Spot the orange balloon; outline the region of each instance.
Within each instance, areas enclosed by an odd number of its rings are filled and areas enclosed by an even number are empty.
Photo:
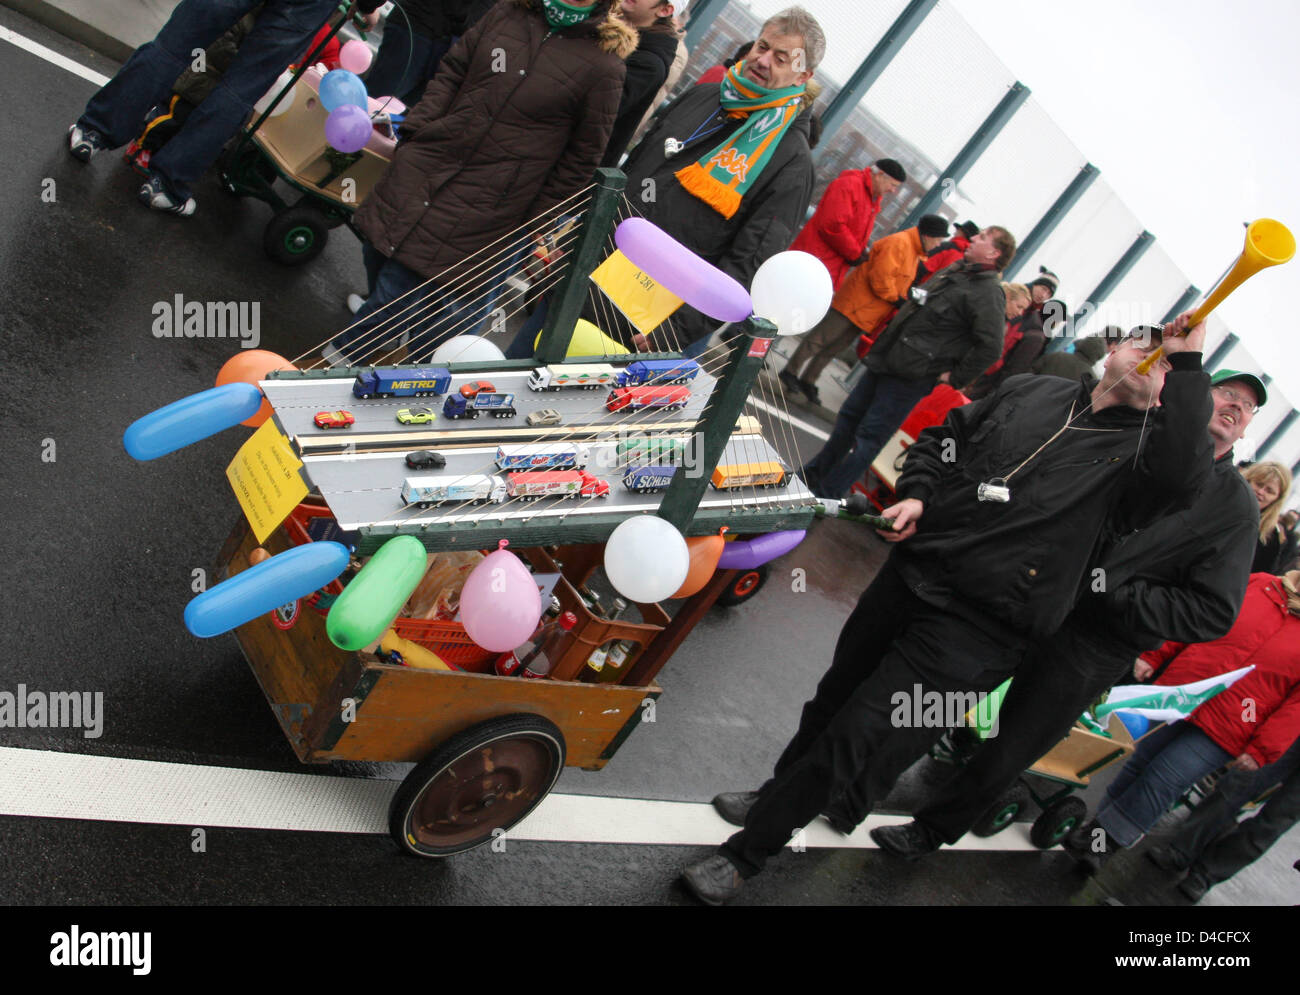
[[[271,554],[264,548],[259,546],[251,550],[248,558],[250,565],[254,566],[259,564],[270,558]]]
[[[689,598],[703,588],[715,572],[725,546],[725,540],[720,535],[692,537],[686,539],[690,559],[690,563],[686,579],[682,585],[669,599]]]
[[[216,377],[215,386],[221,386],[228,383],[242,382],[257,385],[258,381],[265,379],[268,372],[275,370],[297,370],[295,366],[286,359],[272,352],[258,349],[252,350],[241,350],[224,363]],[[270,417],[272,410],[270,403],[264,398],[260,407],[254,415],[242,422],[244,426],[257,427],[261,425]]]

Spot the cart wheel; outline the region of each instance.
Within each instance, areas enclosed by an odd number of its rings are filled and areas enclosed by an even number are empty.
[[[507,830],[525,817],[552,789],[564,765],[566,752],[563,734],[551,721],[536,715],[518,714],[485,721],[452,737],[410,772],[394,796],[389,813],[390,834],[402,849],[417,856],[438,857],[464,852],[492,840],[494,829]]]
[[[1087,811],[1086,804],[1079,798],[1067,797],[1050,805],[1040,814],[1031,827],[1030,838],[1033,844],[1042,849],[1049,849],[1056,844],[1084,821]]]
[[[314,208],[298,204],[274,215],[264,230],[263,247],[270,258],[284,265],[299,265],[314,259],[324,248],[329,235],[325,218]]]
[[[768,564],[764,564],[758,567],[740,572],[734,580],[719,596],[716,603],[725,607],[731,607],[739,605],[756,595],[768,578],[770,569]]]
[[[1018,782],[1006,792],[980,818],[971,829],[972,834],[981,837],[989,837],[1003,830],[1015,820],[1017,815],[1026,810],[1031,802],[1028,790],[1022,783]]]

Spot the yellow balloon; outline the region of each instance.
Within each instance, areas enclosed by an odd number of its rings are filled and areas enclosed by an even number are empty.
[[[584,319],[578,319],[565,357],[574,357],[630,354],[632,352],[620,343],[606,335],[594,324]],[[540,331],[534,342],[535,349],[540,342],[541,336]]]

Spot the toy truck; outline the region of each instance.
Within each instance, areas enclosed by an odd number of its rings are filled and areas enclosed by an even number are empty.
[[[640,386],[638,387],[619,387],[610,392],[605,404],[609,411],[637,411],[646,408],[662,408],[666,410],[684,409],[691,396],[690,388],[682,386]]]
[[[607,497],[610,489],[608,483],[581,470],[568,471],[514,472],[507,474],[507,492],[511,498],[519,498],[526,501],[536,500],[543,497]]]
[[[501,418],[512,417],[517,414],[512,393],[485,392],[481,391],[468,398],[459,393],[454,393],[447,396],[443,409],[444,416],[450,419],[477,418],[480,412],[485,411],[493,417]]]
[[[590,458],[590,452],[587,446],[579,443],[532,443],[500,446],[497,451],[496,462],[499,469],[516,471],[539,470],[580,469],[586,467]]]
[[[630,465],[623,474],[623,484],[631,491],[638,493],[650,493],[662,490],[669,486],[678,468],[673,465],[652,465]]]
[[[740,487],[761,487],[774,488],[784,486],[788,476],[788,471],[780,462],[772,460],[749,462],[719,463],[712,474],[711,483],[715,489],[726,489]]]
[[[640,360],[630,363],[617,377],[617,386],[624,387],[652,384],[686,383],[695,378],[700,370],[699,363],[690,359]]]
[[[405,478],[401,492],[403,502],[407,505],[418,505],[421,509],[445,502],[500,503],[505,500],[507,492],[506,482],[496,475],[477,474],[465,475],[414,476]]]
[[[555,391],[571,387],[578,387],[590,390],[597,389],[602,386],[615,386],[619,374],[618,370],[612,366],[604,364],[558,364],[539,368],[533,370],[527,381],[528,387],[535,391]]]
[[[435,396],[446,392],[451,383],[451,374],[446,368],[423,368],[399,370],[378,370],[360,373],[354,380],[352,391],[357,398],[412,396],[416,397]]]
[[[615,450],[617,458],[624,462],[633,460],[652,461],[659,463],[675,463],[680,462],[688,444],[687,436],[648,435],[646,436],[630,436],[618,442]]]

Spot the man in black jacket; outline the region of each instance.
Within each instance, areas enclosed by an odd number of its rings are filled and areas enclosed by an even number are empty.
[[[885,328],[865,359],[867,371],[843,405],[831,435],[819,453],[802,468],[801,474],[814,494],[839,499],[859,480],[914,406],[941,382],[959,388],[971,383],[1000,356],[1005,333],[1005,300],[998,274],[1015,254],[1016,240],[1001,226],[984,229],[972,239],[962,262],[951,264],[915,292]]]
[[[1215,453],[1213,472],[1191,506],[1144,529],[1112,538],[1086,579],[1087,591],[1059,631],[1031,646],[1000,708],[998,733],[916,814],[914,823],[873,829],[872,836],[887,851],[912,859],[957,841],[1022,773],[1060,740],[1087,706],[1132,668],[1135,657],[1169,639],[1191,643],[1221,638],[1233,625],[1244,597],[1258,530],[1258,511],[1249,488],[1233,465],[1232,450],[1267,395],[1262,381],[1252,375],[1223,370],[1211,378],[1213,409],[1208,426]],[[831,806],[841,822],[855,826],[867,813],[861,791],[854,788]]]
[[[673,19],[675,14],[684,13],[685,3],[679,0],[675,3],[667,0],[623,0],[618,8],[623,19],[638,32],[638,49],[626,59],[627,73],[616,119],[609,146],[601,165],[609,167],[617,166],[640,123],[666,79],[677,52],[677,34]]]
[[[719,795],[713,803],[727,819],[744,823],[718,854],[689,867],[682,876],[688,888],[707,903],[721,904],[851,783],[866,785],[867,804],[884,796],[900,774],[942,734],[943,725],[912,721],[921,700],[970,697],[991,690],[1013,673],[1030,639],[1055,632],[1075,603],[1097,544],[1121,536],[1190,501],[1210,470],[1208,377],[1199,368],[1205,327],[1198,324],[1186,338],[1165,337],[1166,358],[1145,378],[1135,370],[1152,345],[1135,338],[1110,356],[1103,381],[1092,388],[1055,378],[1014,376],[985,400],[953,410],[944,424],[924,431],[912,449],[898,489],[901,500],[886,511],[894,530],[881,536],[898,545],[841,630],[832,665],[803,711],[798,731],[776,764],[773,777],[758,792]],[[1186,329],[1185,314],[1174,325],[1176,333]],[[1162,409],[1149,414],[1159,391]]]

